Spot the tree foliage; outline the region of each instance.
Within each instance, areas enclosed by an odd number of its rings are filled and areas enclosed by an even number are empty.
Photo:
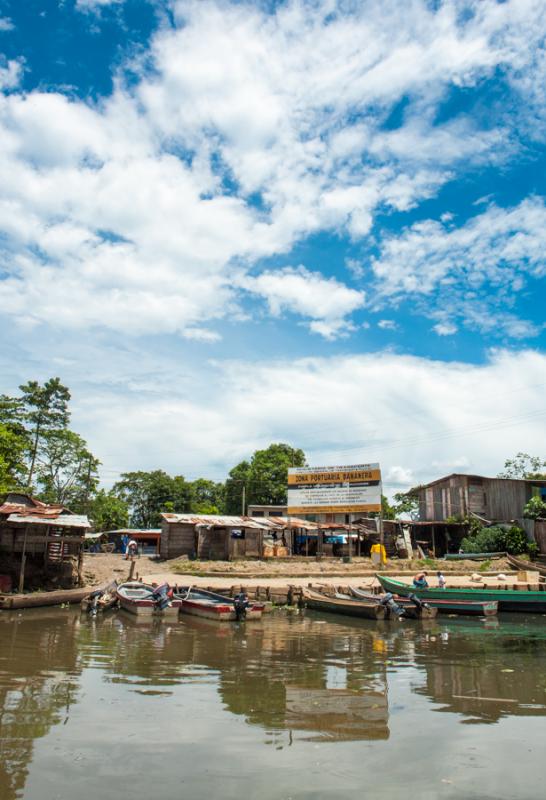
[[[505,461],[504,470],[498,474],[499,478],[538,479],[546,479],[546,460],[538,456],[532,456],[526,453],[518,452],[515,457]]]
[[[127,527],[129,522],[129,510],[127,504],[122,500],[111,492],[101,489],[97,491],[89,505],[89,516],[92,521],[96,531],[116,530],[122,528]]]
[[[22,419],[28,434],[30,442],[29,465],[27,479],[28,488],[32,486],[38,453],[44,437],[54,431],[59,431],[67,428],[70,417],[68,406],[71,396],[68,388],[61,383],[60,379],[56,377],[48,380],[42,385],[36,381],[31,381],[19,387],[23,395],[18,401],[22,409]]]
[[[284,505],[287,501],[287,487],[288,467],[305,467],[306,457],[302,450],[283,443],[272,443],[268,448],[255,451],[250,461],[242,461],[231,470],[226,484],[225,503],[227,512],[240,514],[243,506],[242,499],[244,486],[246,496],[245,509],[249,504],[272,505]]]
[[[63,504],[78,512],[85,513],[91,497],[98,487],[98,467],[100,462],[91,454],[84,439],[77,434],[67,429],[43,431],[36,456],[36,471],[37,481],[41,489],[40,496],[47,502]]]
[[[183,476],[172,477],[162,470],[153,471],[138,471],[123,473],[120,480],[114,485],[112,490],[113,494],[125,502],[129,508],[131,524],[141,528],[151,528],[161,526],[161,513],[167,511],[179,513],[190,512],[192,499],[191,484],[186,481]]]
[[[524,505],[523,514],[524,518],[533,519],[546,518],[546,503],[541,497],[536,496],[531,498],[525,506]]]
[[[24,460],[27,446],[26,439],[16,433],[4,424],[0,423],[0,492],[5,492],[21,487],[24,481],[26,472]]]

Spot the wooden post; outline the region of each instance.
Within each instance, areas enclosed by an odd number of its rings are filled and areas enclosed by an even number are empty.
[[[18,590],[22,594],[24,587],[24,578],[26,555],[26,546],[27,540],[28,526],[26,524],[24,534],[23,548],[21,557],[21,561]]]
[[[80,588],[83,584],[83,561],[84,543],[81,539],[78,557],[78,585]]]
[[[132,556],[131,558],[130,569],[127,581],[132,581],[133,579],[136,564],[135,560]]]
[[[433,555],[434,559],[436,557],[435,538],[435,527],[433,524],[432,529],[432,547]]]
[[[357,533],[357,537],[358,543],[357,548],[358,546],[358,557],[362,556],[361,555],[361,533],[360,528],[359,526]]]
[[[307,529],[306,532],[306,557],[308,557],[309,553],[309,549],[308,545],[309,539],[309,533]]]
[[[349,523],[348,546],[348,558],[350,562],[352,559],[352,514],[349,514]]]

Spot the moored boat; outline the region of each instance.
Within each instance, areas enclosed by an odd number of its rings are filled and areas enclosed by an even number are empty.
[[[481,602],[486,601],[497,601],[499,611],[509,611],[539,613],[546,613],[546,592],[523,589],[444,588],[434,587],[418,588],[392,578],[378,574],[377,578],[385,591],[407,597],[412,594],[428,602],[435,600],[465,600]]]
[[[542,577],[546,577],[546,565],[517,558],[511,555],[507,555],[507,559],[511,566],[518,570],[522,570],[538,572]]]
[[[306,607],[316,610],[326,612],[371,619],[385,619],[388,613],[386,607],[375,600],[361,600],[349,598],[344,598],[326,595],[307,588],[302,588],[302,599]]]
[[[498,601],[479,601],[448,599],[442,599],[438,600],[430,599],[425,600],[429,606],[436,609],[441,614],[452,614],[478,616],[493,616],[497,614],[498,610]],[[394,595],[394,602],[404,608],[409,608],[413,603],[410,598],[398,595]],[[357,597],[365,597],[366,593],[356,588],[351,587],[351,592]]]
[[[239,602],[235,599],[205,590],[192,587],[177,587],[174,596],[180,601],[182,613],[220,621],[253,620],[261,619],[265,604],[251,601],[245,602]]]
[[[103,588],[95,590],[86,596],[81,602],[81,607],[82,611],[93,615],[99,612],[103,612],[111,609],[118,605],[117,588],[117,582],[115,581]]]
[[[80,603],[86,596],[90,594],[90,589],[89,587],[80,589],[52,590],[54,591],[13,594],[0,594],[0,609],[9,610],[50,606]]]
[[[400,603],[398,598],[389,593],[384,595],[374,595],[349,587],[351,594],[338,593],[334,594],[336,598],[352,601],[365,601],[378,603],[386,607],[387,611],[387,618],[394,619],[402,617],[413,619],[431,619],[436,617],[438,612],[436,608],[429,604],[422,601],[415,597],[411,598],[403,598],[404,602]]]
[[[163,584],[157,587],[139,582],[127,582],[117,587],[116,594],[122,609],[139,616],[151,616],[158,615],[165,618],[176,619],[181,607],[181,602],[172,596],[172,592],[167,584]]]

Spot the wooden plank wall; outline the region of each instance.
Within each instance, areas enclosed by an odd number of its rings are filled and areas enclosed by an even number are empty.
[[[193,556],[195,552],[195,530],[193,525],[177,523],[168,523],[163,520],[162,529],[160,551],[161,558],[169,559],[184,555]]]

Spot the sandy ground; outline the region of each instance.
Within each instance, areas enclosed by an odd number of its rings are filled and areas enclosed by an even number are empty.
[[[289,585],[305,586],[309,583],[339,584],[356,583],[361,586],[370,586],[377,582],[374,576],[374,567],[370,559],[355,559],[348,565],[335,558],[318,562],[313,559],[306,561],[272,561],[202,562],[179,559],[161,562],[143,556],[136,559],[134,575],[148,582],[164,582],[200,586],[230,587],[235,585],[280,587]],[[470,586],[477,588],[486,585],[492,587],[517,583],[517,573],[512,570],[503,558],[490,563],[486,575],[480,572],[480,562],[438,562],[446,577],[448,586]],[[131,563],[118,554],[86,555],[84,566],[84,577],[88,585],[96,586],[113,579],[120,581],[127,580]],[[405,581],[421,568],[417,562],[394,560],[388,563],[386,569],[393,577],[397,574]],[[430,586],[435,584],[435,567],[427,567]],[[501,573],[506,575],[507,581],[499,581],[496,576]],[[472,573],[479,576],[478,582],[470,579]]]

